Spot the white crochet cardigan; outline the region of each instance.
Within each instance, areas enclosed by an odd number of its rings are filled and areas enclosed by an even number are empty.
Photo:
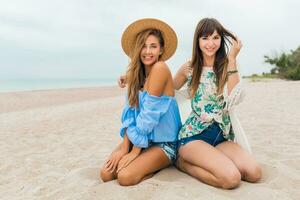
[[[252,154],[252,151],[245,133],[237,116],[235,110],[235,106],[242,102],[244,98],[245,94],[244,90],[242,88],[241,80],[232,90],[229,96],[228,93],[227,85],[225,85],[223,94],[226,104],[225,109],[228,110],[230,117],[235,137],[234,141],[251,154]],[[187,88],[186,88],[179,91],[176,91],[176,98],[178,102],[182,121],[184,123],[187,118],[191,112],[190,101],[188,92]]]

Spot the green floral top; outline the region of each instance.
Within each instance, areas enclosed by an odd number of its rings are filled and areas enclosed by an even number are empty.
[[[200,83],[197,91],[195,95],[191,100],[192,113],[191,113],[182,127],[179,133],[179,139],[193,136],[199,134],[209,126],[215,122],[218,123],[223,133],[224,138],[228,140],[234,140],[234,134],[231,128],[231,123],[228,111],[224,110],[225,104],[223,95],[217,95],[216,77],[214,72],[213,72],[212,68],[204,67],[201,74]],[[191,73],[188,77],[188,87],[191,83]]]

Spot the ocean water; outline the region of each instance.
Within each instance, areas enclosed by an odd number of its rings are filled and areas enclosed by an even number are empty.
[[[117,80],[115,79],[9,79],[7,80],[0,80],[0,92],[26,91],[39,90],[57,89],[68,88],[80,88],[87,87],[108,86],[117,85]]]

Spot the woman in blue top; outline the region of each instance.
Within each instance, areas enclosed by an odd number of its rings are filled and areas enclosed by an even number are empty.
[[[122,36],[122,47],[125,52],[131,59],[126,75],[126,80],[128,88],[126,104],[122,114],[122,126],[119,134],[123,137],[123,142],[114,150],[101,170],[101,177],[104,182],[109,181],[117,178],[120,185],[133,185],[151,176],[155,172],[168,166],[176,160],[177,146],[177,139],[181,124],[178,106],[174,94],[174,88],[172,76],[167,65],[163,62],[173,55],[177,46],[177,38],[175,33],[172,28],[162,21],[154,19],[142,19],[131,24],[124,32]]]

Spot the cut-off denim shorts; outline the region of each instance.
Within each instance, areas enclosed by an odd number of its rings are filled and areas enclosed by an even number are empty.
[[[176,141],[172,142],[161,142],[153,143],[155,142],[150,142],[149,147],[154,146],[160,147],[164,152],[169,159],[172,163],[173,165],[177,158],[178,142]]]
[[[212,124],[203,131],[201,133],[191,136],[192,137],[182,138],[179,142],[179,146],[185,145],[186,144],[192,141],[199,140],[205,141],[207,143],[213,146],[216,146],[221,143],[225,141],[227,141],[223,136],[223,132],[220,128],[217,122],[215,122]]]

